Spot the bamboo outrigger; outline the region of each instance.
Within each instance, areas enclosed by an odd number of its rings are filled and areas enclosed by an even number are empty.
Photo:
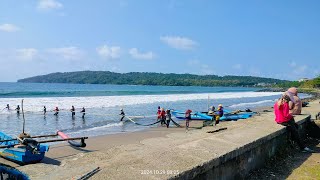
[[[59,130],[56,134],[47,135],[31,136],[24,132],[25,126],[25,122],[23,110],[23,99],[22,101],[23,125],[23,131],[18,137],[14,138],[0,131],[0,156],[20,164],[24,164],[35,163],[39,162],[44,158],[45,154],[49,149],[49,145],[44,143],[63,141],[68,141],[71,145],[79,147],[85,147],[86,145],[84,141],[89,137],[80,137],[70,138]],[[55,139],[35,140],[39,138],[50,137],[54,137],[59,136],[64,139]],[[73,141],[75,140],[80,140],[80,143]]]

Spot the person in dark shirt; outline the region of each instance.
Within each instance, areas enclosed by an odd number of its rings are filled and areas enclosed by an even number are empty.
[[[16,109],[15,109],[18,115],[19,113],[20,115],[20,107],[21,106],[17,105]]]
[[[46,105],[45,107],[44,105],[43,110],[44,115],[46,115],[47,110],[46,109]]]
[[[72,117],[76,116],[75,115],[75,107],[73,105],[72,108],[70,110],[72,113]]]
[[[120,121],[124,121],[123,120],[125,116],[125,114],[123,109],[120,109],[120,114],[118,114],[122,116],[121,117]]]
[[[85,114],[85,109],[84,106],[80,112],[81,114],[82,112],[82,118],[84,118]]]
[[[54,115],[57,116],[59,112],[59,108],[57,107],[53,110],[55,111]]]

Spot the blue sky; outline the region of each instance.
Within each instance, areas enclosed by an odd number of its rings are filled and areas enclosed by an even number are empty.
[[[320,10],[320,1],[316,0],[303,1],[287,0],[176,0],[93,0],[89,1],[81,0],[33,0],[23,1],[13,0],[0,0],[0,82],[16,81],[17,79],[56,72],[64,72],[88,70],[97,70],[119,72],[147,72],[180,73],[227,75],[248,75],[293,80],[304,78],[312,78],[320,74]]]

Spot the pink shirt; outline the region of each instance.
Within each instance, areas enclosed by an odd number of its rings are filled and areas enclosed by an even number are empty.
[[[289,112],[289,107],[288,103],[283,103],[285,104],[280,105],[280,107],[278,107],[278,103],[277,101],[274,105],[275,121],[278,123],[288,122],[289,120],[293,118],[293,117]]]

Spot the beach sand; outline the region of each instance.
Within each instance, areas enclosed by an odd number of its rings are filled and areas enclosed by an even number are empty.
[[[245,132],[248,137],[259,131],[263,135],[270,133],[269,130],[259,126],[259,122],[268,120],[273,128],[281,128],[274,123],[274,118],[271,106],[260,110],[260,111],[267,110],[270,112],[262,112],[258,116],[242,121],[233,121],[223,122],[216,126],[211,126],[200,129],[190,128],[188,132],[183,128],[172,127],[172,128],[161,127],[155,128],[150,128],[144,131],[118,134],[95,137],[91,137],[86,141],[87,147],[82,149],[80,148],[74,148],[65,143],[57,144],[50,147],[50,151],[46,153],[46,157],[40,163],[21,166],[11,162],[1,159],[0,162],[13,166],[25,173],[32,179],[76,179],[98,167],[102,170],[92,176],[92,179],[166,179],[186,169],[189,169],[210,159],[212,159],[228,151],[227,147],[237,147],[241,142],[245,143],[245,138],[240,137],[234,142],[221,139],[215,139],[216,134],[206,133],[205,132],[227,127],[229,132],[235,132],[240,131]],[[202,122],[192,121],[189,126],[197,127],[201,126]],[[211,141],[218,141],[222,146],[211,148]],[[190,148],[194,151],[189,152]],[[247,131],[248,126],[251,129]],[[228,134],[223,135],[228,137]]]

